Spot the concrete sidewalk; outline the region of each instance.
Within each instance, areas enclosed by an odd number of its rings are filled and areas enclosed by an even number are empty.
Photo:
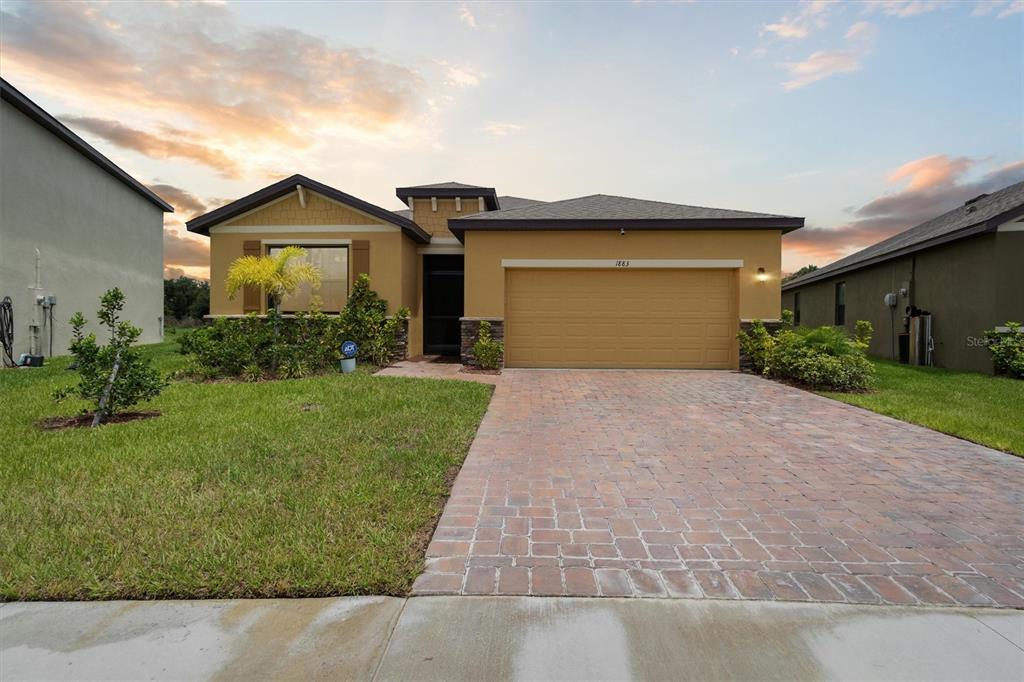
[[[867,606],[746,601],[480,597],[355,597],[331,599],[57,603],[13,603],[0,606],[0,679],[355,679],[359,680],[726,679],[1024,679],[1024,612],[1006,610]]]

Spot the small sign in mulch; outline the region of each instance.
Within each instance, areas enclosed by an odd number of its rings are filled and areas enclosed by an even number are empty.
[[[94,413],[86,413],[78,415],[50,417],[36,422],[37,426],[45,430],[56,430],[68,428],[90,427],[94,417]],[[159,411],[128,411],[105,417],[102,424],[121,423],[161,416]]]

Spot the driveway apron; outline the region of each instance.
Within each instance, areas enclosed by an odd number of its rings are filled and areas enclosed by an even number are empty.
[[[710,371],[505,370],[427,551],[426,570],[413,585],[415,594],[543,595],[671,597],[1024,607],[1024,460],[1013,456],[750,375]]]

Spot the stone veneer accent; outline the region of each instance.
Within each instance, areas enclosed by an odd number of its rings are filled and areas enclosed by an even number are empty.
[[[391,357],[392,363],[406,359],[408,355],[409,329],[409,321],[407,317],[406,319],[402,320],[395,334],[395,339],[396,345]]]
[[[491,322],[491,334],[494,339],[504,342],[504,318],[492,318],[465,317],[460,318],[461,326],[461,338],[460,359],[463,365],[477,366],[473,348],[479,333],[480,322],[485,320]]]
[[[774,335],[784,326],[783,321],[776,319],[766,319],[761,321],[769,332]],[[752,363],[750,358],[741,348],[739,352],[739,367],[741,371],[752,371]],[[755,320],[745,319],[741,319],[740,324],[740,331],[749,333]]]

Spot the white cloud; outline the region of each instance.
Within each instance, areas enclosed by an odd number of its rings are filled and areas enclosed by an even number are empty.
[[[474,30],[479,28],[477,20],[471,10],[467,5],[464,4],[459,6],[458,15],[459,21]]]
[[[465,66],[455,66],[443,60],[436,62],[444,68],[445,80],[446,83],[462,88],[469,87],[477,87],[486,75],[482,73]]]
[[[789,72],[790,80],[784,82],[783,87],[787,90],[795,90],[833,75],[858,71],[864,58],[870,53],[877,37],[877,27],[865,20],[852,25],[845,35],[846,47],[840,50],[827,50],[815,52],[803,61],[786,63],[782,66]]]
[[[804,0],[796,13],[787,13],[777,22],[765,25],[762,30],[762,34],[771,33],[782,39],[801,39],[807,37],[813,29],[823,28],[826,24],[826,15],[830,7],[830,3],[823,0]]]
[[[519,132],[525,130],[525,126],[518,124],[503,122],[491,122],[479,129],[480,131],[488,134],[494,137],[505,137],[512,133]]]
[[[879,11],[888,16],[903,18],[915,16],[950,7],[953,3],[948,0],[869,0],[867,7],[868,12]]]

